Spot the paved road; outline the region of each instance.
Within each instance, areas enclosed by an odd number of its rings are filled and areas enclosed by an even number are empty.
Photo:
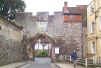
[[[28,64],[20,68],[52,68],[51,65],[51,61],[50,63],[51,59],[49,58],[35,58],[35,62],[31,62]]]

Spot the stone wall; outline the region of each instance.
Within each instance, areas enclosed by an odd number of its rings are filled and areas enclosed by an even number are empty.
[[[76,50],[78,54],[79,57],[82,57],[82,22],[64,22],[63,19],[63,13],[61,12],[58,12],[54,13],[54,19],[52,16],[51,20],[50,22],[49,20],[48,34],[50,35],[51,34],[54,38],[55,40],[56,38],[57,44],[56,46],[60,47],[60,55],[72,55],[70,54],[74,51],[72,50]],[[53,21],[52,19],[53,18]]]
[[[88,57],[87,54],[88,49],[87,46],[87,27],[83,27],[83,44],[82,42],[83,46],[83,54],[84,52],[83,57],[85,57],[83,58]]]
[[[20,26],[23,26],[23,35],[26,35],[32,37],[36,34],[34,33],[37,33],[37,26],[36,21],[37,23],[36,16],[32,16],[32,13],[26,13],[22,12],[24,13],[17,13],[16,16],[16,24]]]
[[[47,31],[44,33],[46,34],[51,37],[51,38],[55,40],[56,44],[53,46],[61,48],[60,49],[60,53],[57,57],[58,59],[59,55],[72,55],[70,54],[74,51],[72,50],[76,50],[78,55],[78,57],[82,57],[84,53],[85,56],[86,54],[87,53],[82,51],[86,49],[86,38],[85,40],[86,36],[85,38],[86,33],[86,29],[82,27],[82,23],[81,21],[77,22],[64,22],[63,19],[64,21],[63,13],[61,12],[54,12],[54,15],[47,15],[50,13],[44,12],[40,12],[35,16],[33,16],[29,13],[21,13],[17,13],[16,19],[16,23],[22,23],[21,26],[23,26],[24,35],[28,36],[29,37],[33,37],[38,33],[37,28],[37,22],[40,21],[44,21],[48,23],[47,26]],[[25,16],[26,14],[27,14],[26,19]]]
[[[4,65],[9,63],[16,62],[22,60],[22,48],[21,44],[22,36],[22,29],[16,25],[4,18],[5,17],[0,16],[0,28],[1,26],[0,31],[0,65]]]

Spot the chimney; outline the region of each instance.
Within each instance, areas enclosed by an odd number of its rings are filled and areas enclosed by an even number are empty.
[[[63,12],[67,13],[68,12],[67,7],[67,2],[65,1],[64,3]]]
[[[67,7],[67,1],[64,2],[64,7]]]

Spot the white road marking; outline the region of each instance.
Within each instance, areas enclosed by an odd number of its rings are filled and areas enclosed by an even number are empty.
[[[28,65],[25,65],[19,68],[24,68],[30,65],[31,64],[26,64]]]

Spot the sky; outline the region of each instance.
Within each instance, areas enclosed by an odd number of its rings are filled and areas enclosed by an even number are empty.
[[[61,12],[64,5],[64,2],[67,1],[68,3],[68,7],[76,7],[76,5],[88,5],[93,1],[91,0],[24,0],[26,4],[26,8],[25,12],[32,12],[34,16],[35,14],[36,16],[37,12],[49,12],[49,15],[53,15],[55,11],[56,12]]]

